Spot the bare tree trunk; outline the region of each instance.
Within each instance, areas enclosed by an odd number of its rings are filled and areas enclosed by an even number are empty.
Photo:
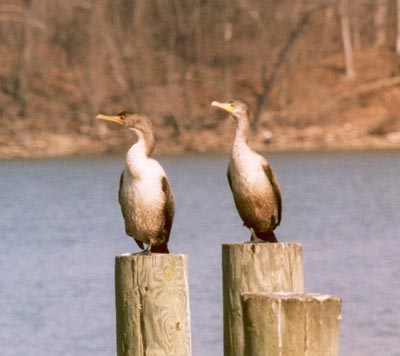
[[[356,51],[361,50],[362,46],[362,38],[361,33],[363,25],[363,5],[360,1],[356,1],[351,4],[351,12],[355,14],[352,19],[352,26],[353,32],[352,30],[353,47]]]
[[[140,97],[138,94],[135,78],[135,73],[131,74],[129,70],[129,64],[124,55],[124,51],[126,44],[132,37],[136,36],[135,29],[135,21],[134,14],[129,14],[129,23],[124,25],[116,26],[115,23],[120,19],[120,15],[122,3],[117,6],[117,2],[113,2],[115,15],[117,14],[113,22],[113,26],[110,26],[105,32],[105,37],[110,65],[112,69],[115,79],[123,91],[132,96],[134,103],[133,103],[135,110],[141,111],[141,102]]]
[[[339,0],[341,28],[343,46],[344,50],[345,64],[346,75],[347,79],[352,80],[354,79],[355,75],[353,59],[353,54],[351,38],[351,34],[349,17],[348,12],[348,0]]]
[[[260,120],[261,114],[264,108],[267,103],[270,92],[278,76],[280,70],[286,61],[287,57],[291,50],[293,45],[296,40],[301,34],[303,29],[308,22],[310,17],[313,12],[321,8],[321,6],[317,6],[317,7],[307,11],[301,17],[298,22],[293,28],[289,34],[287,39],[283,46],[280,50],[276,59],[273,64],[271,69],[271,73],[268,78],[262,77],[263,85],[262,92],[257,97],[257,102],[255,114],[254,119],[252,123],[252,128],[254,131],[257,127]],[[262,72],[266,69],[265,64],[260,71],[262,71],[261,75],[266,75]]]
[[[166,84],[170,89],[176,80],[177,55],[175,50],[177,41],[177,31],[178,31],[175,20],[175,14],[169,1],[159,0],[157,3],[158,8],[162,14],[163,13],[165,17],[167,37],[166,46],[166,59],[163,63],[165,70]]]
[[[330,6],[327,6],[324,12],[323,16],[324,18],[323,27],[320,34],[322,43],[321,42],[320,46],[325,49],[325,50],[328,49],[334,35],[332,28],[333,28],[332,23],[334,23],[334,19],[335,13],[334,7]]]
[[[376,5],[376,10],[374,18],[375,30],[375,47],[382,47],[386,45],[386,20],[388,4],[387,0],[377,0]]]
[[[266,25],[267,5],[265,0],[259,0],[259,6],[257,20],[258,27],[261,40],[261,58],[260,77],[262,86],[264,87],[266,83],[267,72],[268,62],[267,27]],[[257,120],[258,115],[256,115],[254,120]]]
[[[194,65],[194,74],[196,78],[199,78],[202,61],[202,0],[194,0],[194,17],[192,26],[193,28],[194,54],[195,52]]]
[[[20,52],[21,56],[18,63],[16,72],[15,87],[15,97],[19,105],[19,116],[25,116],[27,103],[26,98],[28,87],[27,79],[29,78],[29,74],[31,71],[32,54],[34,37],[33,36],[32,27],[28,23],[24,23],[23,27],[23,31],[21,37],[20,48]],[[32,7],[32,0],[26,0],[22,2],[28,15],[31,15]]]
[[[232,80],[231,63],[230,59],[231,55],[232,40],[233,34],[233,0],[224,0],[224,36],[223,59],[223,70],[224,92],[225,98],[231,98],[233,93],[232,84]]]
[[[88,53],[87,57],[88,63],[87,62],[89,98],[90,109],[93,115],[99,111],[101,102],[107,97],[108,92],[106,89],[106,79],[101,73],[105,72],[104,64],[106,61],[106,50],[104,45],[103,47],[104,38],[99,30],[97,29],[107,27],[106,6],[106,0],[100,0],[93,4],[91,9],[89,23],[88,22],[90,36]]]
[[[135,94],[134,96],[138,110],[143,110],[143,106],[141,94],[141,90],[145,84],[144,84],[150,70],[149,66],[144,65],[144,64],[149,56],[149,47],[148,42],[150,42],[146,20],[146,8],[147,2],[144,0],[135,0],[134,3],[133,30],[134,38],[132,45],[135,49],[133,59],[133,69],[129,76],[129,81],[131,88]]]
[[[397,28],[396,45],[396,52],[400,57],[400,0],[397,0]]]
[[[192,93],[191,86],[187,79],[186,78],[186,74],[188,71],[189,66],[186,59],[184,59],[181,73],[180,84],[184,100],[185,115],[187,119],[185,121],[185,129],[189,129],[193,122],[193,116]]]
[[[185,7],[185,1],[180,1],[171,0],[169,1],[171,9],[170,16],[171,22],[170,26],[171,36],[170,40],[173,40],[175,53],[171,54],[176,56],[180,62],[181,65],[176,64],[179,87],[179,92],[183,99],[183,107],[184,113],[183,118],[175,118],[175,121],[180,125],[180,132],[183,132],[191,127],[193,120],[193,100],[192,89],[190,81],[192,79],[191,70],[192,51],[191,42],[191,31],[192,21],[194,21],[193,13],[194,9],[190,6],[190,10]]]

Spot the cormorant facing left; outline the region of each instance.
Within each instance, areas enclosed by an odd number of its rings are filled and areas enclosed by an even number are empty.
[[[168,253],[168,243],[174,216],[174,199],[171,187],[165,172],[159,163],[154,159],[150,157],[155,145],[152,122],[146,115],[124,111],[114,116],[99,115],[95,118],[117,123],[125,126],[137,135],[137,142],[131,146],[126,155],[126,165],[120,177],[119,201],[125,222],[125,228],[127,235],[132,236],[140,248],[144,249],[144,243],[149,245],[143,253],[155,252],[160,253]]]
[[[266,159],[262,156],[255,152],[248,146],[249,126],[249,117],[247,105],[239,101],[230,101],[226,103],[221,103],[214,101],[212,106],[220,109],[232,115],[237,124],[235,137],[232,150],[231,159],[228,168],[227,174],[230,187],[232,191],[236,207],[241,218],[245,226],[251,230],[251,241],[258,242],[277,242],[274,230],[280,223],[282,205],[280,189],[277,179]]]

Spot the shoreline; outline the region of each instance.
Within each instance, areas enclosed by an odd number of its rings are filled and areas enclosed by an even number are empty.
[[[112,156],[123,155],[132,143],[125,143],[117,145],[113,142],[94,140],[87,137],[72,137],[68,134],[58,135],[57,139],[52,138],[49,143],[42,140],[32,140],[31,145],[20,145],[13,143],[0,147],[0,160],[15,160],[73,158]],[[334,141],[323,135],[317,139],[297,139],[293,138],[282,140],[278,139],[274,142],[266,143],[259,139],[251,139],[250,146],[256,151],[262,153],[288,153],[335,152],[390,151],[400,150],[400,133],[396,134],[393,140],[387,137],[358,137],[346,142],[342,139]],[[164,140],[156,146],[154,156],[172,156],[229,154],[231,143],[216,147],[214,139],[211,144],[206,142],[202,145],[197,147],[192,146],[186,147],[181,143],[171,142],[171,140]]]

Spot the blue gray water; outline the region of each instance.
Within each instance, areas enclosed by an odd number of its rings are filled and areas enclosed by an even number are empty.
[[[137,250],[135,243],[124,236],[123,223],[117,200],[117,186],[123,162],[121,158],[0,161],[0,355],[5,356],[81,356],[115,356],[114,255]],[[400,350],[400,152],[336,153],[278,154],[269,155],[270,161],[279,178],[283,193],[284,211],[282,224],[276,232],[281,241],[300,241],[303,245],[306,291],[327,293],[343,297],[343,305],[340,347],[342,356],[399,356]],[[170,246],[172,252],[189,254],[193,356],[222,356],[221,243],[247,240],[249,233],[241,226],[225,177],[227,156],[160,157],[169,176],[175,193],[176,213]]]

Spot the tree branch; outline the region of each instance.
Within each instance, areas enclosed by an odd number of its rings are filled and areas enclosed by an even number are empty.
[[[307,24],[309,20],[311,15],[316,11],[327,6],[327,4],[323,4],[315,7],[304,13],[295,27],[290,33],[284,45],[281,49],[275,61],[272,66],[271,73],[268,79],[262,78],[263,82],[263,86],[262,93],[257,96],[257,103],[255,115],[254,119],[252,123],[252,128],[254,131],[257,127],[263,110],[267,102],[270,91],[274,84],[281,68],[285,62],[288,55],[294,43],[300,35],[303,29]]]

